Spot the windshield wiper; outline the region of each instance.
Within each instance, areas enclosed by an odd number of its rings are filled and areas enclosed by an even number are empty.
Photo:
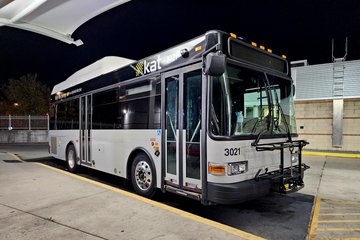
[[[268,102],[269,106],[268,104],[269,111],[268,116],[265,117],[267,126],[267,128],[260,131],[257,136],[254,142],[251,143],[252,146],[256,146],[259,142],[263,133],[264,133],[270,129],[270,125],[272,125],[273,128],[272,113],[272,107],[273,105],[271,96],[269,90],[268,83],[269,83],[267,78],[266,75],[267,74],[264,74],[266,81],[263,79],[264,88],[265,88],[266,95]],[[261,113],[260,117],[257,121],[252,130],[252,134],[257,128],[257,127],[262,120],[263,118],[263,111],[261,108]],[[260,99],[260,100],[262,104],[262,99]]]
[[[292,142],[291,133],[289,126],[289,124],[288,124],[284,113],[279,101],[278,95],[276,91],[274,91],[275,96],[276,100],[277,106],[284,121],[284,124],[286,129],[287,135],[289,142]],[[280,127],[279,126],[279,122],[277,119],[277,124],[276,128]],[[267,76],[266,77],[267,79]]]

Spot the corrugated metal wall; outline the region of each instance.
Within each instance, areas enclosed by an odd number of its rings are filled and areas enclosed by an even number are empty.
[[[334,99],[333,84],[334,86],[334,64],[340,65],[344,65],[343,90],[343,98],[360,98],[360,60],[356,60],[354,61],[349,61],[333,63],[314,65],[295,67],[291,68],[291,73],[295,83],[296,87],[296,92],[295,96],[296,100],[306,100],[329,99]]]
[[[345,62],[344,79],[344,97],[351,97],[356,98],[360,97],[360,60],[356,60],[358,61],[351,61]]]

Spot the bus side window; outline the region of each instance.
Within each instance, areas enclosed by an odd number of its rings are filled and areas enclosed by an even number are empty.
[[[99,93],[95,93],[93,96],[93,104],[92,127],[94,129],[117,129],[121,128],[118,118],[119,113],[118,110],[118,88]]]
[[[54,105],[51,105],[49,115],[50,125],[49,123],[50,130],[57,130],[56,121],[56,109],[57,105],[56,104],[52,104]]]
[[[53,127],[56,129],[79,129],[79,99],[74,99],[72,100],[58,103],[57,105],[56,112],[56,126]]]
[[[160,82],[160,76],[150,78],[135,84],[131,84],[121,87],[119,96],[120,102],[119,109],[120,107],[120,114],[121,124],[124,129],[155,129],[160,128],[160,120],[161,102],[160,93],[161,89]]]

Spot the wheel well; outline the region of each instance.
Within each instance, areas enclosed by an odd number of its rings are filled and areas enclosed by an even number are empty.
[[[156,169],[153,161],[151,156],[150,155],[146,150],[141,148],[136,148],[138,149],[133,150],[129,156],[127,163],[126,172],[126,178],[129,179],[130,179],[131,175],[131,167],[134,160],[137,155],[141,153],[145,154],[149,159],[152,165],[155,172],[155,177],[156,175]],[[155,179],[156,181],[156,176]]]

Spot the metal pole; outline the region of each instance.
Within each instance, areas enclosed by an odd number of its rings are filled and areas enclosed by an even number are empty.
[[[31,130],[31,116],[29,114],[28,118],[29,122],[29,130]]]
[[[49,115],[47,113],[47,130],[49,130]]]
[[[8,129],[11,130],[12,130],[11,123],[11,115],[9,115],[8,125]]]

